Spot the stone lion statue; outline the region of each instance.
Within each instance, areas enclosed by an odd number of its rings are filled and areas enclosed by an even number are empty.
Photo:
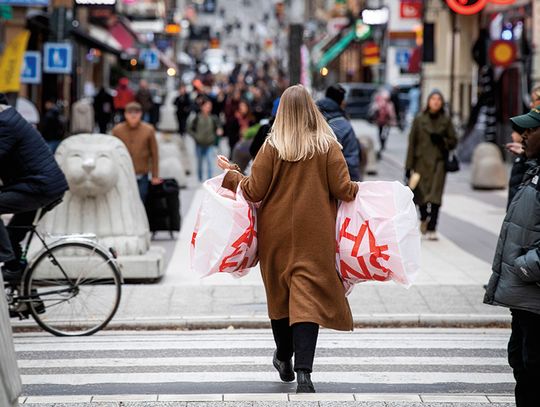
[[[134,256],[146,254],[150,248],[150,233],[145,209],[140,199],[132,160],[123,142],[116,137],[99,134],[82,134],[67,138],[59,145],[55,156],[67,179],[70,189],[64,196],[62,203],[46,215],[41,225],[44,230],[54,235],[89,233],[95,234],[105,247],[114,247],[120,256]]]

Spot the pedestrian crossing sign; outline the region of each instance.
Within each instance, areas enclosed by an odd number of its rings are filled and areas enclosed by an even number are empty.
[[[41,54],[36,51],[26,51],[24,55],[23,63],[23,67],[21,73],[21,83],[30,84],[40,84],[42,75],[41,74]]]
[[[69,43],[55,43],[49,42],[44,44],[44,63],[43,70],[45,73],[62,74],[70,74],[72,71],[72,45]]]

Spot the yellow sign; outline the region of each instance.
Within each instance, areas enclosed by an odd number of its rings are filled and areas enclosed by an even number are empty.
[[[30,32],[25,30],[20,33],[8,43],[3,54],[0,58],[0,92],[18,92],[20,89],[20,79],[24,56],[30,34]]]
[[[367,66],[371,66],[380,64],[380,57],[378,56],[374,56],[372,57],[363,57],[362,61],[362,65]]]

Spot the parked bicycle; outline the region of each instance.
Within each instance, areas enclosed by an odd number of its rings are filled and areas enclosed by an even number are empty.
[[[37,226],[44,215],[61,201],[38,210],[31,226],[19,227],[30,231],[20,260],[26,264],[20,281],[4,284],[11,317],[26,319],[31,315],[40,327],[56,336],[77,336],[92,335],[105,327],[115,315],[120,302],[122,278],[114,249],[108,249],[97,243],[95,235],[82,235],[52,236],[52,243],[48,236],[39,232]],[[38,238],[43,247],[27,260],[34,236]]]

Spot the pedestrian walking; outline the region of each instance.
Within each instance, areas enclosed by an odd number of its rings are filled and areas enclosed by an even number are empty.
[[[143,79],[139,83],[139,88],[135,95],[135,101],[141,105],[143,114],[142,118],[145,122],[150,123],[151,118],[151,114],[154,104],[152,95],[147,81]]]
[[[124,118],[124,113],[127,105],[135,100],[134,92],[129,88],[129,81],[127,77],[123,77],[119,79],[118,85],[116,89],[116,94],[113,98],[113,102],[115,111],[115,122],[121,122]]]
[[[184,136],[186,132],[186,126],[188,117],[192,109],[192,102],[186,88],[185,84],[181,84],[179,88],[178,95],[174,100],[174,104],[176,108],[176,115],[178,123],[178,131],[180,136]]]
[[[42,117],[39,127],[41,134],[47,143],[53,154],[54,154],[58,146],[64,137],[66,129],[65,125],[65,121],[63,118],[55,100],[51,99],[45,102],[45,112]]]
[[[524,153],[524,149],[522,143],[522,137],[520,133],[514,130],[511,135],[512,141],[506,145],[506,149],[510,152],[516,155],[513,162],[509,183],[509,189],[507,209],[521,184],[523,177],[530,166],[530,162],[527,161],[527,158]],[[531,109],[540,104],[540,85],[532,89],[530,107]]]
[[[160,184],[162,181],[159,177],[159,162],[158,149],[154,127],[149,124],[142,122],[142,108],[140,104],[136,102],[130,102],[125,109],[125,121],[116,125],[112,130],[112,134],[122,140],[126,146],[132,159],[134,167],[141,199],[145,203],[150,182],[154,185]],[[148,178],[151,173],[151,179]]]
[[[370,121],[374,123],[378,128],[378,134],[380,147],[377,156],[378,160],[382,157],[382,153],[385,149],[390,130],[391,125],[395,124],[396,116],[395,110],[390,98],[390,94],[386,89],[382,89],[375,94],[374,99],[369,112]]]
[[[341,85],[337,84],[331,86],[326,90],[325,97],[317,102],[318,107],[332,129],[343,148],[342,151],[348,166],[350,178],[354,181],[360,181],[360,168],[361,148],[358,140],[350,122],[347,118],[344,109],[343,111],[346,92]]]
[[[200,112],[192,115],[188,121],[187,127],[188,133],[194,138],[196,145],[197,163],[198,177],[200,182],[204,182],[203,173],[203,167],[206,163],[208,178],[212,178],[213,174],[213,165],[211,157],[212,149],[216,142],[217,138],[223,134],[223,131],[220,123],[218,117],[211,114],[212,110],[212,103],[208,98],[201,103]]]
[[[509,307],[512,316],[511,331],[508,347],[508,360],[516,380],[515,393],[516,407],[537,407],[539,402],[538,385],[540,381],[540,233],[540,217],[540,184],[539,180],[540,168],[540,106],[531,109],[529,113],[511,118],[513,129],[522,134],[525,155],[532,162],[524,177],[520,188],[511,202],[502,226],[492,267],[493,272],[487,287],[484,302],[488,304]]]
[[[94,98],[93,105],[94,107],[95,119],[98,126],[101,134],[106,134],[108,127],[112,121],[113,117],[113,109],[114,103],[112,95],[102,86]]]
[[[450,118],[444,110],[444,99],[442,94],[439,90],[434,90],[428,95],[427,108],[414,119],[409,136],[409,143],[405,167],[407,180],[413,172],[419,174],[420,180],[414,191],[416,204],[420,207],[421,232],[426,235],[429,240],[438,240],[436,229],[446,178],[446,161],[449,151],[455,148],[457,144],[457,140],[454,128]]]
[[[222,185],[234,192],[239,184],[245,197],[250,202],[260,202],[257,221],[258,235],[258,251],[264,285],[266,290],[269,315],[276,347],[272,363],[283,381],[293,381],[297,373],[297,392],[315,392],[311,377],[319,327],[348,331],[353,330],[352,317],[343,286],[335,270],[335,226],[338,200],[353,201],[358,190],[358,184],[350,181],[346,163],[336,137],[304,87],[298,84],[289,88],[282,95],[273,128],[267,140],[256,156],[250,176],[245,178],[239,171],[228,171]],[[220,155],[217,162],[221,169],[236,169],[226,158]],[[294,372],[292,361],[294,353]]]

